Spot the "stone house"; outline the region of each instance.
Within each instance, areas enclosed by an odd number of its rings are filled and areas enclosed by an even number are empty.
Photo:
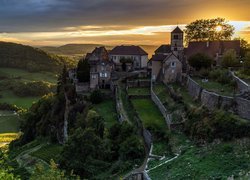
[[[148,57],[148,53],[144,51],[141,47],[137,46],[125,46],[121,45],[123,46],[117,46],[110,51],[109,54],[110,59],[115,65],[115,69],[119,71],[128,71],[138,69],[147,68]]]
[[[240,40],[228,40],[226,41],[212,41],[194,42],[190,42],[188,46],[185,50],[185,56],[187,60],[193,55],[197,54],[198,53],[202,53],[207,55],[213,59],[214,61],[214,65],[220,66],[223,55],[226,51],[231,49],[235,50],[236,53],[239,58],[240,56]]]
[[[92,90],[102,88],[109,88],[110,86],[111,80],[111,76],[113,69],[113,63],[109,60],[108,51],[104,48],[106,47],[96,47],[92,53],[88,53],[85,59],[88,60],[90,67],[90,89]]]
[[[184,50],[183,41],[183,31],[178,27],[176,27],[171,33],[171,44],[169,45],[161,45],[155,52],[151,59],[152,70],[151,75],[152,73],[152,81],[162,81],[166,83],[178,81],[181,79],[181,75],[183,71],[183,60],[184,62],[183,54]]]

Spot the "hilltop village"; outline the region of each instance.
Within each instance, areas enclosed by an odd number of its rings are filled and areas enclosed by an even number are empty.
[[[197,74],[196,69],[189,65],[188,60],[191,57],[197,54],[204,54],[212,59],[212,70],[219,69],[222,65],[223,55],[228,51],[234,50],[237,59],[240,59],[240,40],[209,41],[205,42],[189,42],[188,47],[184,47],[184,32],[177,26],[171,33],[171,44],[162,45],[157,49],[151,59],[148,58],[148,53],[143,50],[140,46],[126,45],[117,46],[109,51],[104,47],[96,47],[92,52],[87,54],[84,60],[88,62],[90,67],[89,82],[81,83],[77,77],[77,69],[73,69],[69,71],[69,76],[76,88],[76,92],[80,94],[90,92],[99,89],[111,89],[114,93],[117,82],[120,78],[127,79],[127,88],[142,87],[153,86],[156,84],[163,84],[167,86],[173,83],[177,83],[186,88],[191,96],[198,101],[199,101],[207,108],[212,109],[230,107],[228,110],[233,111],[243,118],[250,119],[250,113],[249,90],[249,84],[235,75],[234,72],[229,69],[227,75],[231,80],[235,80],[236,84],[235,90],[231,96],[226,96],[223,89],[216,91],[205,88],[209,80],[205,77],[201,77],[201,79],[197,79]]]
[[[105,46],[91,47],[89,52],[84,54],[79,61],[72,63],[70,59],[50,54],[39,49],[12,43],[1,43],[0,49],[2,61],[1,76],[1,99],[0,108],[3,112],[2,117],[3,122],[2,130],[5,134],[0,134],[0,178],[9,176],[24,179],[78,179],[122,179],[126,180],[199,179],[249,179],[250,167],[250,46],[241,39],[232,40],[233,27],[224,25],[226,35],[217,26],[226,20],[220,19],[198,20],[190,24],[183,30],[177,26],[171,31],[169,43],[156,47],[152,58],[142,46],[132,45]],[[24,104],[31,95],[39,95],[36,101],[27,110],[11,104],[12,98],[5,98],[6,95],[18,97],[19,103]],[[193,34],[193,29],[197,28],[197,23],[207,27],[205,22],[212,22],[210,29],[204,28]],[[5,133],[5,127],[13,128],[12,122],[16,122],[16,133]],[[26,59],[25,63],[20,62],[20,58]],[[3,101],[7,99],[11,100],[9,104]],[[191,36],[190,42],[186,39]],[[188,34],[190,27],[192,31]]]
[[[126,121],[130,123],[135,120],[138,127],[140,136],[143,138],[145,147],[146,157],[143,164],[131,173],[127,175],[125,179],[136,178],[150,179],[148,173],[158,166],[152,168],[151,163],[158,159],[164,159],[164,156],[159,155],[154,151],[153,144],[157,145],[160,141],[161,137],[167,131],[185,131],[196,139],[202,144],[209,131],[203,133],[197,126],[193,133],[186,128],[187,124],[191,123],[190,114],[197,114],[197,124],[204,123],[209,119],[223,112],[228,112],[232,117],[242,119],[245,121],[250,121],[250,88],[249,84],[237,76],[234,70],[239,70],[239,67],[233,68],[229,65],[225,68],[225,59],[232,54],[236,61],[240,61],[241,45],[239,40],[206,41],[200,42],[190,42],[187,47],[184,47],[184,32],[177,26],[171,33],[171,40],[170,44],[162,45],[155,50],[155,54],[149,60],[148,53],[139,46],[129,45],[122,45],[114,47],[112,50],[108,50],[104,47],[97,47],[85,56],[82,62],[88,62],[89,72],[89,80],[80,82],[78,73],[82,70],[79,68],[69,70],[69,77],[74,85],[76,90],[77,94],[82,95],[100,93],[99,99],[107,93],[115,98],[117,117],[120,123]],[[227,135],[215,135],[215,132],[220,133],[219,127],[214,124],[209,126],[219,130],[213,130],[211,139],[219,137],[228,139]],[[241,127],[244,132],[239,135],[234,134],[238,137],[246,136],[249,127],[243,123]],[[182,150],[178,150],[170,161],[178,157]],[[227,132],[233,137],[234,132],[230,132],[230,127]],[[157,117],[154,111],[160,112]],[[226,118],[224,114],[222,119]]]

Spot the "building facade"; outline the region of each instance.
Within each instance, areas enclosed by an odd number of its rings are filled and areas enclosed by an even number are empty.
[[[138,69],[147,68],[148,57],[148,53],[145,52],[141,47],[137,46],[116,46],[116,47],[112,49],[109,53],[110,60],[115,64],[115,69],[118,71],[128,71]]]

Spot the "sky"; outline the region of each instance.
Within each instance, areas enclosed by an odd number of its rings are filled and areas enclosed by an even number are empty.
[[[229,21],[230,24],[234,25],[236,30],[235,37],[241,36],[250,42],[250,0],[0,0],[0,41],[7,41],[20,43],[37,46],[57,46],[70,43],[106,44],[110,45],[125,44],[157,45],[169,43],[169,33],[178,25],[183,29],[185,25],[197,19],[222,17]]]

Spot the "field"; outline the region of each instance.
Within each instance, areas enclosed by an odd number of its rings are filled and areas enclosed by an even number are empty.
[[[8,81],[10,82],[14,80],[17,81],[17,80],[23,82],[43,81],[53,84],[56,84],[57,80],[57,75],[47,72],[38,72],[40,73],[34,72],[32,73],[24,70],[11,68],[0,68],[0,78],[0,82],[3,81]],[[11,90],[7,89],[4,87],[0,87],[1,91],[0,92],[0,103],[5,103],[18,105],[16,106],[28,109],[32,104],[32,103],[37,101],[41,97],[20,97],[14,94]]]
[[[36,151],[31,153],[30,155],[38,158],[43,160],[49,164],[52,159],[56,162],[58,161],[59,154],[60,154],[62,150],[62,146],[57,144],[49,144],[47,145],[46,145],[42,147]]]
[[[0,68],[0,76],[1,78],[5,77],[6,78],[10,78],[17,79],[17,78],[24,81],[45,81],[54,84],[57,82],[57,75],[54,74],[49,72],[38,72],[40,73],[34,72],[29,72],[21,69],[7,68]]]
[[[15,114],[11,112],[7,111],[0,111],[0,134],[3,133],[15,133],[19,132],[19,120],[20,120],[18,116]]]
[[[231,85],[227,84],[222,84],[211,80],[210,82],[210,80],[207,82],[202,82],[202,79],[198,78],[194,78],[194,79],[200,86],[209,91],[218,93],[218,94],[226,96],[233,96],[234,90],[234,89]]]
[[[151,129],[167,129],[166,123],[161,113],[154,103],[151,99],[133,99],[131,100],[134,107],[142,121],[145,127]]]
[[[128,95],[150,95],[150,89],[148,88],[129,88],[128,91]]]
[[[114,100],[104,100],[106,101],[99,103],[101,104],[94,105],[94,109],[98,114],[104,118],[105,122],[105,126],[106,128],[110,128],[111,126],[117,122],[118,122],[117,117],[115,106],[115,104]]]

